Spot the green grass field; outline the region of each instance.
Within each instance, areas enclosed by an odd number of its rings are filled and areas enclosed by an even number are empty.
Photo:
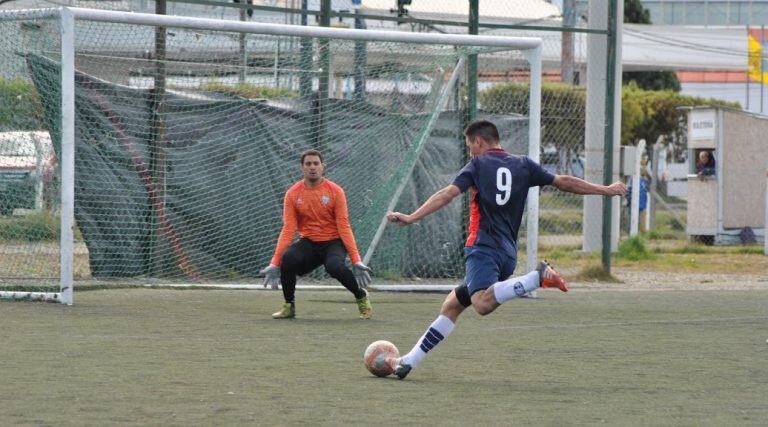
[[[539,299],[511,301],[486,318],[467,311],[452,335],[405,380],[372,377],[362,366],[362,353],[369,342],[387,338],[405,353],[437,314],[443,294],[374,293],[372,297],[376,312],[373,321],[359,321],[351,295],[339,291],[297,291],[298,320],[276,321],[268,317],[283,302],[279,292],[131,289],[104,290],[75,293],[75,305],[0,302],[0,363],[0,425],[593,425],[765,425],[768,415],[768,290],[694,291],[590,290],[577,288],[567,294],[543,290]]]

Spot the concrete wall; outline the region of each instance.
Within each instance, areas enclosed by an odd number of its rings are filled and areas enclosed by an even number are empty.
[[[687,175],[687,221],[688,235],[714,235],[717,228],[718,187],[716,177],[708,177],[702,180],[694,175]],[[720,153],[716,152],[718,129],[717,114],[715,109],[695,109],[689,112],[688,129],[688,147],[693,150],[704,149],[713,150],[716,161],[720,161]],[[694,156],[689,159],[689,163],[695,165],[697,160]]]
[[[691,234],[696,235],[700,233],[695,230],[702,229],[710,230],[713,234],[717,226],[717,180],[713,177],[708,177],[700,179],[694,175],[689,177],[687,184],[687,226]]]
[[[766,184],[765,172],[768,165],[768,117],[761,117],[730,110],[723,110],[723,153],[718,153],[717,159],[723,161],[723,227],[727,229],[748,227],[757,228],[765,228]]]

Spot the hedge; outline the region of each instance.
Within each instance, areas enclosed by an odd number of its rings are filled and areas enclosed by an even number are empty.
[[[15,131],[38,130],[45,128],[41,110],[36,91],[31,83],[22,79],[15,79],[11,80],[0,78],[0,131]]]
[[[682,95],[671,90],[655,91],[640,89],[633,81],[622,90],[622,119],[621,144],[635,145],[639,139],[645,139],[649,144],[655,142],[660,135],[668,136],[667,142],[673,143],[684,142],[684,116],[678,108],[685,106],[718,105],[740,108],[739,104],[711,98],[704,98]],[[572,86],[560,83],[544,83],[542,89],[542,144],[551,143],[564,146],[583,145],[585,129],[586,91],[583,87]],[[481,109],[500,114],[511,113],[528,115],[529,84],[515,83],[504,83],[494,85],[478,94]]]

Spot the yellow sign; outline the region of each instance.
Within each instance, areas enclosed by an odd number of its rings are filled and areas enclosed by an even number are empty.
[[[751,79],[755,81],[760,81],[768,83],[768,69],[763,69],[768,67],[764,67],[763,52],[763,46],[760,39],[762,38],[758,30],[757,32],[750,31],[748,38],[748,74]]]

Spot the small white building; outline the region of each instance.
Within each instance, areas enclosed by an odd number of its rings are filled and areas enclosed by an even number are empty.
[[[739,243],[739,234],[747,227],[751,228],[759,241],[765,237],[766,184],[768,165],[768,117],[731,108],[711,106],[693,108],[688,113],[688,144],[691,151],[689,158],[690,169],[687,179],[687,234],[692,238],[708,237],[716,244]],[[696,175],[696,161],[700,152],[706,150],[714,155],[715,163],[714,175]]]

